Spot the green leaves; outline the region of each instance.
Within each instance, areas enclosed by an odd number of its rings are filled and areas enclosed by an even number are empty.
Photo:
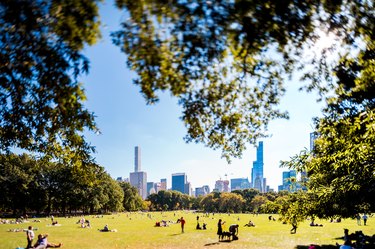
[[[0,144],[0,150],[8,150],[11,146],[59,157],[59,152],[67,148],[74,151],[83,156],[81,160],[89,160],[93,147],[86,142],[82,134],[83,130],[96,130],[93,114],[84,108],[85,95],[82,85],[77,82],[78,75],[88,71],[88,60],[79,52],[85,44],[92,44],[98,36],[98,18],[97,1],[51,1],[40,0],[36,1],[3,1],[0,5]]]
[[[285,91],[285,79],[297,69],[307,69],[304,79],[309,79],[312,83],[306,87],[310,90],[316,89],[325,95],[333,84],[333,79],[327,87],[322,83],[325,79],[332,78],[333,65],[324,57],[314,57],[307,66],[303,57],[307,48],[313,44],[321,27],[338,33],[337,37],[349,53],[351,46],[356,46],[355,38],[362,39],[360,33],[355,33],[353,39],[346,39],[344,32],[359,29],[359,23],[346,21],[341,24],[339,21],[354,20],[357,14],[362,21],[361,30],[370,24],[371,16],[359,11],[370,6],[363,2],[336,1],[335,4],[325,1],[267,1],[247,0],[231,2],[225,1],[153,1],[118,1],[116,6],[128,13],[130,18],[122,23],[122,29],[113,34],[113,40],[128,57],[127,65],[139,75],[133,82],[140,86],[148,104],[158,101],[158,91],[170,91],[172,95],[177,97],[183,109],[182,119],[187,129],[186,142],[201,142],[212,149],[222,149],[222,156],[229,161],[231,157],[240,157],[247,143],[255,144],[258,139],[267,136],[267,126],[271,120],[288,117],[287,113],[276,109]],[[329,17],[336,18],[332,23]]]
[[[268,135],[267,128],[270,121],[279,118],[288,118],[287,112],[277,109],[285,90],[285,80],[298,70],[302,70],[302,80],[307,80],[306,91],[316,90],[328,104],[326,113],[335,120],[365,112],[374,107],[374,7],[371,1],[349,0],[325,1],[267,0],[209,1],[117,0],[117,7],[126,11],[129,18],[122,23],[119,31],[112,33],[113,42],[127,55],[127,64],[137,75],[133,82],[138,85],[148,104],[157,103],[159,91],[168,91],[178,99],[183,111],[181,118],[187,129],[186,142],[201,142],[212,149],[221,149],[223,157],[230,161],[232,157],[240,157],[247,144],[256,144],[257,140]],[[41,0],[33,1],[7,0],[0,3],[0,150],[7,150],[12,146],[56,156],[66,153],[69,159],[76,153],[81,159],[89,161],[93,148],[82,135],[85,130],[97,130],[93,115],[84,106],[85,97],[84,90],[77,80],[80,75],[88,71],[88,60],[80,53],[84,46],[93,44],[99,36],[98,1],[94,0]],[[322,33],[334,34],[335,44],[321,51],[315,51],[314,44]],[[306,56],[307,50],[313,50],[313,57]],[[326,135],[332,137],[336,133],[327,131]]]
[[[106,211],[119,211],[123,210],[123,206],[124,192],[116,181],[111,178],[109,174],[104,171],[103,167],[93,164],[85,165],[85,167],[71,167],[65,164],[52,162],[45,158],[41,159],[37,159],[26,154],[21,155],[9,154],[0,154],[0,209],[5,210],[12,209],[14,213],[24,213],[28,211],[44,212],[48,213],[54,210],[58,210],[64,214],[66,211],[75,209],[78,210],[94,212],[99,210]]]

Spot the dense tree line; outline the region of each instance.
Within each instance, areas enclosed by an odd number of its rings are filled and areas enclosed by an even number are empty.
[[[188,195],[182,193],[178,191],[168,190],[169,191],[162,190],[157,193],[152,194],[148,196],[147,200],[150,201],[150,207],[149,205],[150,210],[160,210],[165,211],[172,210],[191,209],[193,205],[193,202],[194,198]]]
[[[161,211],[198,209],[207,212],[264,212],[263,206],[266,202],[275,200],[279,194],[273,193],[263,194],[254,189],[236,190],[231,193],[211,193],[206,196],[195,198],[179,192],[170,190],[163,190],[150,195],[145,202],[138,194],[138,190],[127,182],[117,182],[106,173],[103,167],[94,164],[82,170],[76,167],[69,167],[58,162],[54,162],[36,158],[27,154],[11,154],[0,154],[0,211],[11,212],[15,215],[30,213],[43,214],[58,213],[65,215],[77,212],[90,213],[103,213],[117,211],[131,211],[142,210]]]
[[[230,193],[224,192],[213,192],[205,196],[193,197],[181,193],[177,191],[172,191],[170,190],[166,191],[162,190],[157,193],[151,194],[147,199],[150,203],[149,210],[154,211],[168,211],[186,209],[192,209],[207,212],[238,213],[252,212],[257,213],[278,213],[281,208],[281,199],[286,199],[284,198],[290,194],[286,191],[265,193],[261,193],[255,189],[246,189],[242,190],[235,190]]]
[[[111,178],[109,174],[105,172],[103,167],[96,165],[91,165],[90,169],[80,170],[74,167],[68,167],[60,163],[37,159],[27,154],[18,155],[14,154],[0,154],[0,210],[6,212],[10,211],[14,214],[24,214],[28,212],[49,214],[57,212],[63,215],[77,211],[87,213],[101,213],[126,210],[130,211],[142,209],[144,204],[142,200],[139,196],[137,190],[128,183],[119,183]]]
[[[27,154],[0,154],[0,211],[16,214],[34,213],[41,214],[59,213],[63,215],[79,212],[90,213],[103,213],[115,211],[129,211],[144,210],[157,211],[186,210],[193,209],[208,212],[237,213],[245,212],[260,213],[279,213],[284,221],[297,220],[301,221],[310,216],[328,217],[330,210],[323,210],[310,200],[319,197],[308,191],[303,191],[292,193],[286,191],[262,193],[255,189],[234,190],[230,193],[223,193],[215,192],[195,198],[177,191],[165,190],[152,194],[144,202],[140,197],[136,188],[132,187],[128,182],[118,182],[112,179],[103,167],[94,164],[80,171],[78,167],[69,167],[58,162],[54,162],[43,159],[38,159]],[[369,211],[368,206],[363,209],[357,211]],[[338,211],[331,214],[337,215]],[[328,201],[316,200],[322,202]],[[325,216],[321,216],[322,212]]]

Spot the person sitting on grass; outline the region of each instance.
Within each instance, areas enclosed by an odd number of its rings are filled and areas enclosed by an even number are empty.
[[[255,225],[251,220],[246,224],[243,226],[251,227],[255,227]]]
[[[109,229],[107,224],[106,224],[103,229],[97,229],[101,232],[117,232],[117,229],[110,229],[112,230]]]
[[[99,230],[102,232],[109,232],[110,231],[107,224],[106,224],[103,229]]]
[[[38,237],[38,239],[35,245],[34,244],[34,249],[39,249],[54,248],[58,248],[62,246],[62,243],[56,244],[52,243],[48,243],[48,239],[47,241],[48,234],[39,234]]]

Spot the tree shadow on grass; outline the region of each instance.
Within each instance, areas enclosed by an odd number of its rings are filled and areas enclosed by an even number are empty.
[[[318,249],[336,249],[339,248],[335,245],[315,245],[315,248]],[[297,249],[308,249],[310,245],[298,245],[294,248]]]

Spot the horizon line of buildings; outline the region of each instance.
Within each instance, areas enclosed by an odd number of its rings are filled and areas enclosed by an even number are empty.
[[[141,170],[141,150],[139,146],[135,146],[134,157],[134,172],[129,173],[129,178],[118,177],[116,181],[126,181],[138,189],[138,192],[142,199],[146,199],[148,195],[159,192],[161,190],[175,190],[187,195],[202,196],[206,195],[212,192],[229,192],[234,190],[238,190],[252,188],[256,189],[262,193],[274,191],[267,185],[267,181],[263,174],[264,164],[263,160],[264,156],[263,147],[263,141],[260,141],[256,149],[256,161],[253,161],[253,166],[251,170],[251,177],[249,182],[249,178],[233,178],[229,180],[224,180],[220,179],[215,181],[215,188],[211,191],[209,185],[204,185],[201,187],[196,187],[194,191],[193,190],[191,184],[187,179],[187,175],[184,173],[172,173],[172,185],[170,189],[167,188],[167,179],[165,178],[160,179],[160,182],[147,182],[147,173]],[[296,185],[293,178],[297,179],[297,172],[294,170],[282,171],[282,185],[278,185],[278,191],[286,190],[287,191],[294,191],[300,188],[300,186]],[[310,133],[310,150],[312,150],[314,145],[314,141],[316,138],[316,133]],[[307,173],[302,173],[300,177],[305,177]]]

